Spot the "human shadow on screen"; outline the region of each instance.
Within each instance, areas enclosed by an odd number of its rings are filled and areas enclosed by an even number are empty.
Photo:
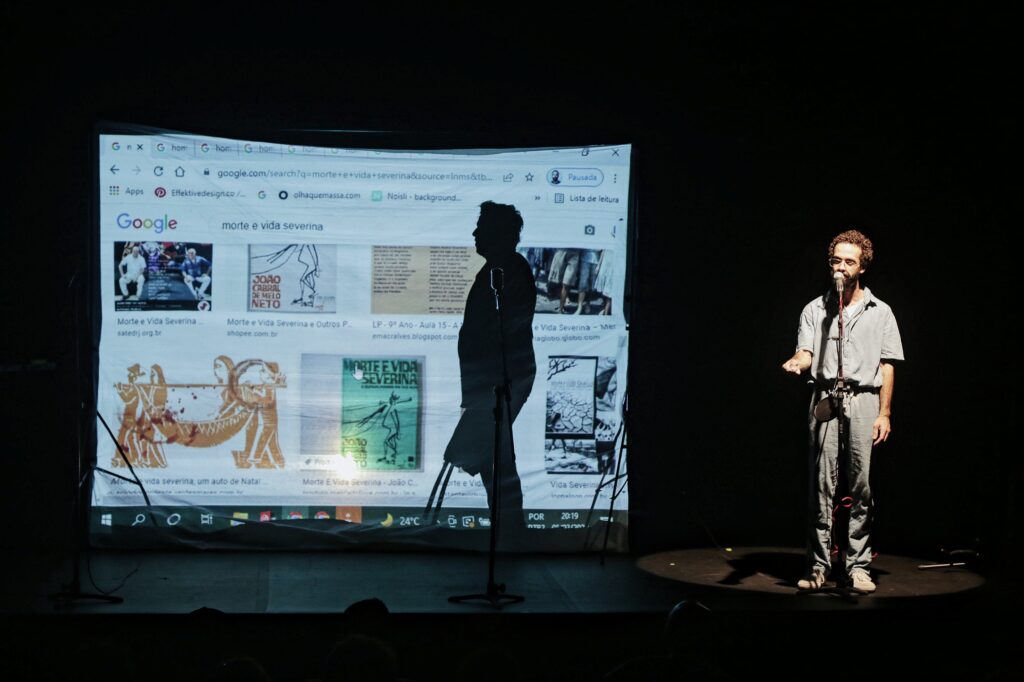
[[[474,235],[476,250],[487,261],[477,274],[467,297],[463,322],[458,341],[463,412],[444,454],[445,462],[473,475],[480,475],[491,505],[493,467],[495,388],[503,385],[502,349],[504,345],[510,391],[509,412],[503,412],[498,482],[502,530],[517,531],[524,527],[522,490],[513,453],[509,446],[509,429],[530,395],[536,372],[532,327],[536,295],[534,278],[529,262],[515,250],[524,221],[515,206],[488,202],[482,204]],[[501,278],[501,314],[499,318],[492,284],[492,272]]]

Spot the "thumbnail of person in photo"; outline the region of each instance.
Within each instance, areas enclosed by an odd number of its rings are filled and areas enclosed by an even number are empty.
[[[601,295],[604,300],[602,307],[597,315],[610,315],[612,304],[612,279],[611,275],[612,267],[612,258],[609,250],[602,250],[600,256],[594,288]]]
[[[596,278],[600,257],[600,252],[592,249],[582,249],[580,257],[579,268],[578,297],[578,303],[574,314],[579,315],[584,313],[586,306],[586,301],[589,293],[596,290]],[[561,302],[564,313],[564,297]]]
[[[166,268],[167,263],[169,256],[165,253],[163,244],[159,242],[144,242],[141,246],[145,254],[147,262],[147,271],[151,273],[163,272]]]
[[[532,328],[536,295],[535,282],[529,262],[516,251],[524,221],[514,206],[487,201],[482,204],[474,235],[477,252],[487,261],[477,274],[468,294],[458,342],[462,396],[462,415],[445,452],[445,460],[472,475],[480,474],[490,505],[493,474],[495,388],[503,385],[502,339],[505,351],[510,393],[509,409],[511,418],[503,418],[498,483],[502,517],[502,531],[511,531],[513,537],[525,528],[521,482],[508,444],[511,426],[530,394],[536,373]],[[500,320],[491,284],[492,270],[503,270],[501,294],[502,313]]]
[[[580,249],[557,249],[553,258],[549,281],[553,280],[561,285],[558,309],[557,313],[567,313],[565,308],[570,290],[576,280],[579,268],[580,256]],[[585,295],[581,290],[580,297]]]
[[[147,261],[141,254],[139,244],[132,244],[123,257],[118,266],[120,274],[119,285],[122,297],[128,300],[138,300],[144,298],[145,274],[147,266]],[[135,284],[135,292],[134,296],[129,296],[128,289],[129,284]]]
[[[532,247],[527,249],[526,250],[525,257],[530,265],[532,274],[537,281],[543,274],[544,249],[540,247]]]
[[[209,260],[201,256],[197,256],[196,248],[189,248],[186,252],[186,256],[181,266],[183,280],[195,299],[200,300],[207,300],[206,291],[211,283],[212,266]]]

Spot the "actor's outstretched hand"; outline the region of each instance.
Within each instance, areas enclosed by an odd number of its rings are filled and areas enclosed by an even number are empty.
[[[799,375],[805,370],[810,368],[812,355],[811,353],[805,350],[800,350],[790,359],[783,363],[782,368],[787,372]]]

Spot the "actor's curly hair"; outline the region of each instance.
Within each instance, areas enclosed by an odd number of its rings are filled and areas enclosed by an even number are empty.
[[[834,250],[837,244],[842,243],[850,243],[861,248],[861,268],[866,270],[873,260],[873,245],[870,239],[862,233],[856,230],[847,230],[834,237],[829,246],[828,251],[828,257],[832,258],[834,254]]]

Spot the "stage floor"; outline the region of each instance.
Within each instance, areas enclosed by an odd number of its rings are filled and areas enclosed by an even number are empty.
[[[486,554],[443,552],[154,552],[93,551],[82,563],[82,591],[113,591],[125,601],[115,605],[83,601],[60,609],[84,613],[186,613],[204,607],[237,614],[279,613],[296,614],[338,613],[357,600],[380,597],[393,613],[461,613],[490,609],[486,606],[450,604],[446,597],[484,591],[487,580]],[[802,551],[790,547],[754,547],[750,548],[676,550],[639,557],[611,553],[602,564],[598,554],[499,554],[495,580],[526,599],[523,603],[506,606],[504,611],[519,613],[665,613],[682,599],[697,599],[715,610],[794,610],[832,608],[887,608],[940,603],[985,601],[1001,590],[966,568],[918,569],[923,560],[887,555],[878,557],[871,568],[879,588],[875,594],[861,597],[833,585],[815,594],[799,594],[794,586],[803,569]],[[39,613],[54,612],[55,605],[49,598],[72,576],[69,566],[54,572],[32,592],[13,595],[14,611]]]
[[[381,598],[393,613],[460,613],[491,609],[487,606],[450,604],[447,596],[482,592],[486,589],[488,564],[486,554],[394,552],[291,553],[219,552],[212,553],[158,552],[93,552],[82,568],[82,590],[94,593],[88,574],[102,591],[114,590],[125,602],[114,605],[81,602],[72,608],[79,613],[186,613],[205,606],[229,613],[339,613],[355,601],[373,597]],[[684,586],[637,570],[633,556],[609,555],[602,566],[599,555],[512,555],[498,555],[495,582],[507,584],[507,591],[527,597],[523,603],[505,607],[506,611],[524,613],[582,613],[665,612],[686,595]],[[54,608],[44,594],[38,594],[30,610],[37,612]],[[54,576],[47,588],[48,594],[60,589],[60,576]]]

